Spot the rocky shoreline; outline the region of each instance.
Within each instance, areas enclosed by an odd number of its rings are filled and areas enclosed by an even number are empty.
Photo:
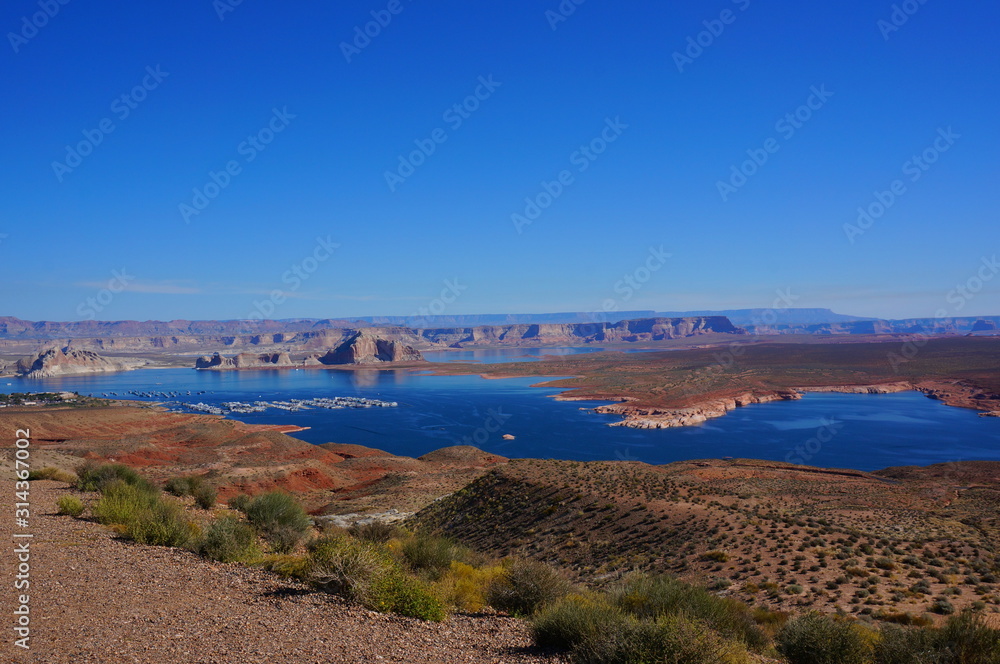
[[[862,385],[844,385],[796,387],[791,389],[760,392],[745,392],[729,397],[714,398],[686,407],[676,408],[636,405],[634,399],[617,398],[622,402],[598,406],[592,410],[597,413],[619,415],[624,419],[607,425],[641,429],[662,429],[698,425],[710,419],[721,417],[733,410],[748,405],[788,400],[798,400],[806,393],[888,394],[909,391],[916,391],[950,406],[979,410],[982,417],[1000,417],[1000,395],[986,394],[978,388],[958,382],[925,382],[913,383],[898,381],[889,383]],[[564,395],[560,400],[573,400]]]

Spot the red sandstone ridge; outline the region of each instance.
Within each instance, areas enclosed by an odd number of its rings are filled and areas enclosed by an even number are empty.
[[[84,408],[50,407],[4,408],[0,414],[0,425],[31,429],[33,453],[39,463],[71,470],[84,458],[118,462],[141,469],[143,474],[158,482],[182,475],[199,474],[217,488],[222,501],[241,493],[255,494],[276,488],[295,493],[312,512],[356,512],[362,509],[419,509],[436,498],[456,490],[498,464],[506,463],[508,459],[469,447],[446,448],[415,459],[360,446],[335,443],[316,445],[280,433],[282,426],[254,425],[207,415],[167,412],[146,406],[116,405]]]

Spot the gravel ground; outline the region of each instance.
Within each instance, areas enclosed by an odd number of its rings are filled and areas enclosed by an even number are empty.
[[[563,658],[534,650],[524,622],[507,617],[456,615],[439,624],[375,613],[258,569],[209,562],[187,551],[138,545],[117,539],[110,530],[97,524],[54,514],[56,499],[68,490],[63,483],[37,481],[31,483],[31,526],[17,532],[32,532],[30,584],[31,647],[28,652],[14,646],[12,613],[17,592],[13,588],[17,556],[5,545],[3,608],[6,623],[0,661],[16,663],[255,664],[332,664],[394,662],[419,663],[563,663]],[[14,482],[0,481],[2,500],[13,511]],[[0,515],[3,523],[11,524],[12,515]]]

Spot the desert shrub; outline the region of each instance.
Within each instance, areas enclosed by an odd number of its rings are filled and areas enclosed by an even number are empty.
[[[588,638],[573,649],[574,661],[584,664],[645,664],[653,662],[682,662],[686,664],[750,664],[752,661],[743,644],[725,639],[703,622],[681,615],[671,615],[652,620],[627,619],[614,630]]]
[[[309,548],[308,578],[316,585],[324,590],[366,603],[371,601],[371,589],[377,579],[390,573],[398,567],[390,555],[382,548],[370,543],[361,542],[345,537],[325,537],[313,542]]]
[[[309,575],[310,561],[308,556],[285,554],[271,554],[263,558],[260,563],[262,567],[278,574],[284,577],[294,578],[305,581],[309,581]]]
[[[77,468],[77,478],[76,488],[81,491],[103,491],[107,487],[119,481],[129,485],[138,487],[148,492],[158,491],[149,481],[142,477],[133,469],[123,464],[111,463],[101,464],[88,460]]]
[[[940,631],[939,639],[944,649],[952,657],[943,661],[959,664],[995,664],[1000,661],[1000,630],[989,627],[982,614],[972,611],[965,611],[958,615],[951,617]]]
[[[249,504],[252,499],[249,495],[241,493],[230,499],[227,504],[229,508],[245,513]]]
[[[617,607],[613,606],[605,596],[596,594],[583,595],[571,594],[544,607],[536,613],[532,620],[532,630],[535,641],[540,646],[566,649],[570,650],[583,643],[591,641],[603,634],[619,631],[627,620],[626,614]]]
[[[944,664],[945,660],[940,659],[940,653],[937,647],[935,629],[921,629],[890,624],[882,627],[879,638],[875,640],[873,647],[873,664]]]
[[[955,611],[954,607],[947,599],[941,598],[937,598],[930,608],[931,611],[942,615],[952,615]]]
[[[431,621],[442,621],[446,616],[445,607],[441,601],[425,583],[418,579],[407,575],[400,570],[393,571],[376,579],[370,590],[368,605],[375,610]]]
[[[756,651],[765,648],[770,639],[755,621],[753,611],[746,605],[735,599],[718,597],[701,588],[687,584],[664,575],[634,574],[610,590],[609,595],[613,603],[624,611],[638,618],[653,620],[665,616],[681,614],[703,621],[724,636],[739,640]]]
[[[99,499],[92,507],[92,512],[99,522],[108,525],[125,525],[136,519],[139,512],[152,507],[160,499],[158,494],[137,485],[127,483],[120,479],[105,486]]]
[[[870,640],[862,627],[850,622],[839,620],[816,613],[809,613],[789,621],[777,634],[777,650],[793,664],[867,664],[871,649]]]
[[[119,532],[140,543],[153,545],[182,546],[191,540],[194,534],[194,527],[185,517],[182,506],[172,501],[166,501],[148,483],[130,484],[120,479],[104,487],[101,498],[93,505],[92,512],[101,523],[118,527]]]
[[[192,492],[196,505],[203,509],[208,510],[213,508],[217,500],[217,490],[213,487],[203,483]]]
[[[422,573],[434,580],[440,579],[450,568],[453,561],[466,562],[472,558],[471,550],[449,539],[422,535],[418,535],[405,541],[402,546],[402,554],[405,561],[413,571]]]
[[[51,480],[73,484],[78,480],[75,475],[54,467],[45,467],[38,470],[31,470],[28,476],[28,480]]]
[[[251,562],[260,557],[260,550],[257,544],[257,536],[252,526],[231,515],[226,515],[214,520],[199,543],[199,552],[204,556],[212,560],[223,562]]]
[[[481,611],[486,604],[486,591],[495,578],[503,573],[503,568],[495,565],[476,567],[466,563],[456,561],[452,561],[448,572],[435,584],[437,594],[450,606],[460,611],[473,612]]]
[[[179,476],[168,479],[164,485],[164,489],[168,492],[176,496],[181,497],[193,495],[196,490],[202,486],[204,482],[203,477],[196,475],[191,475],[187,476]]]
[[[134,519],[125,524],[125,535],[142,544],[179,547],[187,544],[195,537],[197,529],[186,517],[182,506],[172,500],[168,501],[158,497],[150,506],[139,510]]]
[[[488,604],[497,609],[506,611],[514,615],[530,615],[543,606],[567,595],[572,589],[572,584],[556,570],[543,563],[518,559],[507,561],[501,574],[496,577],[487,589],[486,597]]]
[[[311,520],[301,506],[291,495],[278,491],[272,491],[255,497],[246,505],[246,514],[249,521],[277,552],[285,553],[293,551],[311,527]]]
[[[384,543],[399,535],[399,530],[397,526],[388,522],[375,520],[365,524],[354,524],[347,530],[352,536],[362,541],[377,543]]]
[[[727,552],[720,550],[715,550],[704,553],[701,557],[702,560],[723,563],[729,561],[729,556]]]
[[[70,495],[63,495],[58,499],[57,503],[59,514],[67,515],[75,517],[79,517],[84,512],[84,504],[78,497]]]
[[[345,537],[328,537],[314,542],[310,547],[307,577],[316,585],[328,591],[354,599],[375,610],[429,620],[439,621],[445,618],[445,607],[441,600],[435,596],[431,588],[419,580],[407,575],[386,550],[378,545]]]

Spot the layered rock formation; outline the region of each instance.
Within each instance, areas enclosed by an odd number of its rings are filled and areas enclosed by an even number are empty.
[[[320,364],[329,365],[352,364],[372,364],[392,362],[402,362],[423,361],[423,356],[418,350],[397,340],[387,339],[364,330],[358,332],[340,345],[321,356],[315,358]]]
[[[293,366],[290,356],[286,352],[260,354],[248,353],[240,353],[233,357],[224,357],[216,351],[211,357],[207,356],[199,357],[196,361],[195,368],[209,370],[228,370],[254,368],[279,367],[288,367]]]
[[[436,344],[455,347],[470,345],[545,345],[658,341],[709,334],[747,334],[744,330],[733,325],[726,317],[720,316],[685,318],[651,318],[621,321],[613,323],[605,322],[561,324],[521,324],[464,328],[425,329],[419,331],[421,338]]]
[[[93,352],[66,347],[64,348],[51,348],[32,356],[21,359],[15,365],[16,374],[26,378],[42,378],[57,376],[125,371],[135,369],[146,364],[146,361],[119,358],[113,359],[105,358]]]
[[[801,398],[800,393],[793,391],[777,391],[761,393],[748,392],[734,397],[714,399],[686,408],[675,408],[639,407],[625,403],[608,404],[594,409],[598,413],[623,415],[624,419],[609,425],[641,429],[658,429],[697,425],[713,418],[721,417],[738,407],[781,400],[796,400]]]

